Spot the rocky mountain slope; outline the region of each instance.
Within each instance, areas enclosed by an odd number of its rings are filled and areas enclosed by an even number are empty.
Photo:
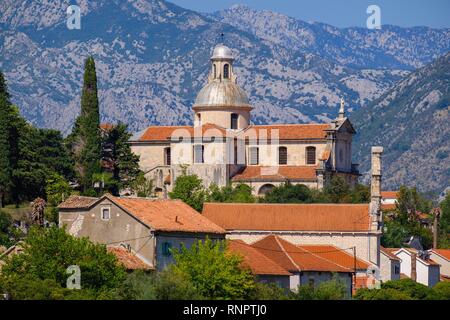
[[[385,172],[383,178],[386,188],[397,188],[401,183],[416,187],[422,191],[434,191],[439,192],[450,185],[450,52],[432,63],[412,73],[375,101],[352,114],[352,120],[358,129],[358,133],[355,143],[357,149],[356,158],[362,165],[363,172],[369,170],[370,160],[370,145],[380,145],[384,147],[384,164]]]
[[[151,124],[191,124],[191,107],[197,93],[205,83],[209,65],[209,57],[215,44],[220,41],[219,34],[225,32],[225,43],[231,47],[237,59],[235,71],[238,76],[238,82],[246,91],[255,107],[252,120],[256,123],[269,123],[324,122],[336,116],[340,98],[344,97],[350,111],[357,110],[380,97],[417,67],[421,67],[450,50],[450,29],[408,28],[385,26],[380,30],[368,30],[361,28],[337,28],[323,23],[308,23],[269,11],[257,11],[240,5],[212,14],[204,14],[188,10],[161,0],[77,0],[82,12],[81,30],[69,30],[66,26],[66,8],[71,2],[67,0],[2,0],[0,4],[0,67],[6,74],[13,100],[29,120],[38,126],[56,128],[68,133],[78,113],[84,61],[88,55],[94,55],[97,65],[102,121],[115,122],[119,120],[129,124],[131,130],[137,131]],[[361,139],[360,162],[364,161],[363,153],[372,136],[364,135]],[[359,132],[371,126],[366,123],[360,122]],[[400,175],[394,182],[407,179]],[[433,122],[425,124],[435,128]]]
[[[65,10],[69,1],[55,1],[5,0],[0,3],[0,66],[6,73],[15,102],[29,120],[40,126],[57,128],[67,132],[79,110],[79,99],[83,61],[87,55],[93,54],[98,66],[102,121],[125,121],[136,131],[152,123],[157,124],[189,123],[192,117],[190,109],[196,94],[206,80],[210,53],[221,32],[226,34],[225,42],[232,46],[237,57],[238,80],[250,97],[255,107],[253,119],[255,123],[325,121],[335,116],[340,96],[345,98],[352,110],[380,95],[408,72],[400,63],[389,69],[373,68],[373,63],[357,67],[324,56],[312,49],[308,51],[283,43],[262,39],[258,35],[230,25],[215,18],[184,9],[167,2],[154,0],[113,0],[79,1],[82,11],[81,30],[67,30]],[[422,54],[413,59],[423,60]],[[350,60],[352,52],[347,53]]]

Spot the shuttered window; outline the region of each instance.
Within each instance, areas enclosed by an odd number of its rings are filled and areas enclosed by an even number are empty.
[[[316,148],[311,146],[306,148],[306,164],[316,164]]]
[[[279,150],[278,154],[279,158],[279,165],[287,165],[287,148],[285,147],[279,147],[278,150]]]
[[[171,151],[170,147],[164,149],[164,161],[165,165],[171,165]]]
[[[250,159],[249,164],[252,165],[258,165],[259,163],[259,148],[257,147],[250,147],[249,150],[249,157]]]
[[[194,148],[194,163],[204,163],[204,146],[202,145],[195,145]]]

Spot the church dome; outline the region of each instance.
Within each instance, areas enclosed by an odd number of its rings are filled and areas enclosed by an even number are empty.
[[[226,106],[237,107],[250,106],[248,98],[245,92],[235,83],[231,81],[212,81],[202,88],[198,94],[194,104],[194,106]]]
[[[226,46],[222,44],[219,44],[214,48],[213,53],[211,59],[228,59],[232,60],[233,58],[232,52],[231,49]]]

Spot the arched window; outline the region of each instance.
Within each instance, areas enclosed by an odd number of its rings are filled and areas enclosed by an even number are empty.
[[[165,149],[164,147],[164,164],[167,165],[171,165],[171,149],[170,147],[166,147]]]
[[[258,165],[259,163],[259,148],[257,147],[250,147],[249,150],[249,164],[252,165]]]
[[[204,163],[204,146],[202,145],[194,145],[194,163]]]
[[[229,77],[229,64],[225,64],[224,66],[224,70],[223,75],[224,79],[228,79]]]
[[[306,147],[306,164],[311,165],[316,164],[316,148],[312,146],[308,146],[310,147]]]
[[[238,114],[232,113],[231,116],[231,129],[238,129],[238,116],[239,118]]]
[[[217,69],[216,71],[217,67],[216,69],[216,64],[213,64],[213,70],[214,80],[217,76]]]
[[[278,148],[278,155],[279,165],[287,165],[287,148],[282,146]]]
[[[258,194],[259,195],[264,195],[271,191],[274,187],[274,185],[270,184],[266,184],[264,185],[259,189]]]

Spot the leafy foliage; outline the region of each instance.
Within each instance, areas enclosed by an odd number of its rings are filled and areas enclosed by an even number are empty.
[[[442,202],[440,203],[441,215],[439,221],[439,235],[438,244],[440,248],[450,248],[450,193],[449,191],[446,195],[446,196]]]
[[[146,178],[143,172],[140,172],[133,181],[132,181],[130,185],[130,189],[139,197],[149,197],[153,194],[153,190],[154,186],[153,180],[149,179]]]
[[[236,186],[228,185],[223,187],[219,187],[213,184],[210,187],[208,191],[208,201],[215,202],[241,203],[252,203],[256,202],[256,198],[252,195],[252,191],[251,187],[245,184],[239,184]]]
[[[339,278],[338,274],[334,274],[332,280],[322,282],[317,285],[318,286],[302,285],[299,286],[297,292],[293,292],[290,294],[291,298],[298,300],[343,300],[349,298],[347,291],[346,286],[343,280]]]
[[[118,265],[114,255],[107,252],[105,246],[93,243],[85,238],[74,238],[63,230],[56,227],[48,228],[34,227],[30,231],[23,245],[23,253],[11,257],[3,267],[0,277],[0,287],[6,288],[11,294],[20,292],[20,286],[27,285],[16,280],[25,275],[34,281],[33,286],[39,287],[45,283],[50,283],[57,288],[57,295],[59,289],[65,288],[68,275],[65,270],[71,265],[76,265],[80,267],[81,273],[81,287],[95,296],[107,296],[125,279],[125,270]]]
[[[250,271],[241,267],[241,258],[226,251],[226,242],[207,239],[203,242],[199,240],[188,249],[184,246],[179,250],[174,250],[174,255],[175,263],[169,266],[167,270],[176,275],[185,276],[187,280],[191,282],[199,295],[207,299],[244,299],[249,297],[255,285],[253,276]]]
[[[14,228],[12,219],[10,215],[0,210],[0,246],[4,246],[8,248],[8,247],[12,245],[20,238],[21,234],[19,230],[15,228]]]
[[[202,184],[202,180],[196,175],[191,175],[183,174],[176,179],[172,192],[168,193],[171,199],[179,199],[186,203],[196,210],[201,212],[204,202],[207,198],[207,193]]]

